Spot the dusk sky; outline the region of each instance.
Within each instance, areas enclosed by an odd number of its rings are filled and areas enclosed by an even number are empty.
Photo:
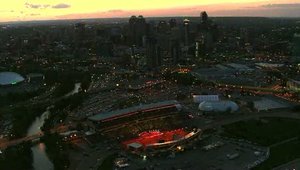
[[[144,15],[145,17],[158,16],[198,16],[201,11],[206,10],[210,16],[255,16],[278,17],[300,17],[300,0],[230,0],[6,0],[0,3],[0,22],[11,21],[42,20],[55,19],[95,18],[128,17],[132,15]]]

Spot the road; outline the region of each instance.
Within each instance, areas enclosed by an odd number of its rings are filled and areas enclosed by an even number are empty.
[[[29,136],[24,137],[22,138],[10,140],[7,140],[0,143],[0,150],[2,150],[10,146],[18,145],[19,144],[23,142],[32,141],[40,138],[44,136],[44,133],[43,132],[39,132],[39,133]],[[55,128],[50,131],[52,133],[62,133],[68,131],[69,127],[67,126],[60,126],[56,128]]]

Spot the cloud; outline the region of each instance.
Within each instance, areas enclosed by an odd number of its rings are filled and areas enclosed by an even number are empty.
[[[61,3],[59,4],[54,5],[51,7],[55,9],[59,9],[70,8],[71,6],[71,5],[63,3]]]
[[[44,4],[43,7],[45,8],[49,8],[51,6],[48,4]]]
[[[269,4],[263,5],[260,7],[269,8],[300,8],[300,3],[292,3],[290,4]]]
[[[32,8],[37,9],[41,7],[41,5],[39,4],[31,4],[26,2],[25,5],[26,8]]]
[[[44,9],[49,7],[51,5],[45,4],[33,4],[26,2],[25,5],[26,8],[39,9]]]
[[[28,15],[32,16],[40,16],[42,14],[36,13],[32,13]]]
[[[125,11],[118,9],[112,9],[114,10],[109,10],[105,13],[120,13]]]
[[[59,9],[70,8],[71,6],[71,5],[63,3],[55,4],[57,5],[52,5],[52,6],[48,4],[33,4],[26,2],[25,5],[26,8],[39,9],[46,9],[51,7],[51,8],[55,9]]]

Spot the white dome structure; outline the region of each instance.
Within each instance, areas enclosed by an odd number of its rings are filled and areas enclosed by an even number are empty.
[[[25,80],[24,77],[23,78],[20,74],[13,72],[0,72],[0,86],[2,86],[13,85],[24,81]]]
[[[224,112],[228,111],[233,112],[237,111],[239,108],[239,107],[235,102],[231,101],[204,101],[200,103],[198,109],[199,107],[199,110],[207,112]]]

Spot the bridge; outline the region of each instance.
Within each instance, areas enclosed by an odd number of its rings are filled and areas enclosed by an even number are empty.
[[[39,132],[39,133],[32,135],[16,139],[3,141],[4,142],[0,142],[0,150],[3,150],[7,148],[8,147],[17,145],[21,143],[26,142],[37,140],[42,137],[44,136],[44,134],[43,132]],[[69,126],[61,126],[56,128],[55,128],[51,130],[50,129],[50,133],[61,133],[65,132],[69,130]]]

